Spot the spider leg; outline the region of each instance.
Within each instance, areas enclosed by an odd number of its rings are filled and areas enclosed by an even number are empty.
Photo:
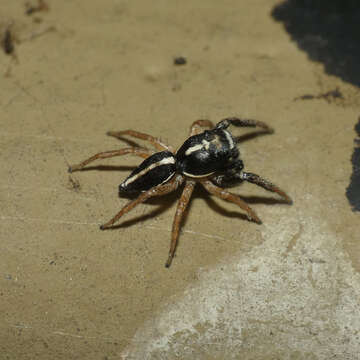
[[[235,117],[230,117],[222,120],[216,125],[216,128],[222,129],[226,129],[229,125],[233,125],[237,127],[259,127],[263,129],[267,132],[269,133],[273,133],[275,131],[265,123],[261,121],[250,119],[242,119]]]
[[[191,125],[190,132],[190,136],[192,136],[200,133],[204,130],[202,128],[206,127],[210,128],[210,129],[214,127],[214,124],[209,120],[197,120]]]
[[[243,180],[240,177],[241,172],[244,167],[243,161],[240,159],[236,159],[231,165],[223,174],[217,175],[211,178],[212,183],[222,188],[234,185],[236,183]]]
[[[224,200],[235,203],[236,204],[242,209],[246,211],[248,219],[253,221],[261,225],[261,221],[254,211],[250,208],[244,200],[243,200],[237,195],[227,191],[213,184],[210,180],[204,180],[200,182],[206,189],[208,192]]]
[[[100,226],[101,231],[110,227],[119,220],[122,216],[130,211],[135,207],[141,203],[152,197],[165,195],[171,192],[176,190],[181,183],[182,183],[184,179],[182,175],[178,175],[173,177],[170,181],[162,185],[154,187],[146,191],[141,193],[137,198],[129,202],[110,220],[106,223]]]
[[[98,159],[103,159],[128,154],[132,154],[141,157],[145,159],[151,155],[153,153],[146,149],[138,148],[122,148],[124,149],[116,150],[112,150],[99,153],[96,154],[78,164],[70,166],[68,170],[71,174],[71,172],[83,169],[86,165]]]
[[[240,177],[241,179],[257,185],[269,191],[274,192],[280,195],[287,203],[292,204],[292,200],[285,192],[275,185],[273,184],[269,181],[255,174],[246,172],[241,172]]]
[[[180,199],[178,203],[173,223],[171,241],[168,260],[165,265],[168,269],[170,266],[175,253],[176,248],[180,230],[181,222],[187,206],[189,202],[195,186],[195,181],[187,180]]]
[[[167,150],[171,152],[175,152],[174,151],[171,146],[168,145],[164,143],[158,138],[156,138],[150,135],[132,130],[125,130],[123,131],[109,131],[108,130],[107,135],[112,136],[117,138],[121,138],[123,135],[127,135],[140,139],[150,142],[157,150],[162,151]]]

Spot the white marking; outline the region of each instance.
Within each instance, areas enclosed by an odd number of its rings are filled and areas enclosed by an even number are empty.
[[[202,149],[203,147],[203,145],[202,144],[198,144],[196,145],[195,145],[191,147],[186,150],[185,155],[187,156],[194,152]]]
[[[199,178],[206,177],[212,174],[214,174],[214,172],[211,172],[207,174],[199,175],[195,175],[184,172],[183,173],[183,174],[189,177],[194,178]]]
[[[233,139],[231,135],[228,131],[224,130],[222,131],[224,132],[229,144],[230,149],[233,149],[235,146]]]
[[[207,151],[208,149],[209,151],[210,143],[210,142],[204,139],[203,141],[202,139],[202,143]]]
[[[222,142],[219,136],[217,135],[215,135],[215,137],[211,142],[215,145],[217,149],[221,149],[222,147]]]
[[[158,185],[161,185],[165,183],[169,180],[171,179],[169,178],[172,178],[175,174],[175,172],[173,172],[170,176],[161,183]]]
[[[137,180],[137,179],[145,174],[149,171],[153,169],[158,166],[169,164],[175,164],[175,158],[173,157],[167,157],[157,162],[152,164],[138,173],[131,177],[126,180],[123,184],[125,187],[132,182]],[[171,177],[173,175],[172,173]]]
[[[187,155],[187,156],[196,151],[204,149],[209,150],[210,144],[210,142],[204,139],[203,139],[201,144],[198,144],[191,147],[186,150],[185,155]]]

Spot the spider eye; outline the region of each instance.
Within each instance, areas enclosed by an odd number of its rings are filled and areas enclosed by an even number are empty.
[[[207,130],[206,129],[203,133],[204,137],[205,140],[210,141],[214,139],[214,134],[211,132]]]

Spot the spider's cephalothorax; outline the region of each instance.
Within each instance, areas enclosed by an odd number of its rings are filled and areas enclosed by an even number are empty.
[[[188,139],[185,142],[176,153],[177,166],[177,171],[191,178],[199,178],[212,175],[215,173],[223,172],[232,167],[239,154],[235,141],[229,131],[220,128],[216,128],[212,130],[207,130],[197,135],[192,136]]]
[[[175,190],[185,181],[185,185],[178,205],[173,224],[171,244],[166,267],[169,267],[174,256],[180,229],[181,220],[188,204],[196,182],[201,183],[211,194],[236,204],[246,211],[248,218],[256,222],[262,223],[254,211],[237,195],[223,189],[226,185],[235,181],[247,181],[279,194],[288,204],[292,202],[289,196],[274,184],[255,174],[242,171],[244,166],[236,146],[237,141],[228,129],[230,125],[241,127],[260,127],[266,132],[271,133],[272,129],[262,122],[254,120],[234,118],[228,118],[221,121],[215,126],[208,120],[199,120],[194,122],[191,128],[190,136],[176,152],[169,146],[165,144],[158,139],[146,134],[130,130],[115,132],[111,132],[107,134],[119,138],[124,135],[128,135],[148,141],[160,152],[154,153],[144,148],[134,147],[99,153],[80,163],[69,168],[70,172],[81,169],[92,161],[101,158],[108,158],[128,154],[136,155],[145,159],[119,186],[119,192],[140,192],[139,196],[126,205],[108,222],[100,227],[103,229],[109,228],[120,218],[139,204],[154,196],[164,195]]]

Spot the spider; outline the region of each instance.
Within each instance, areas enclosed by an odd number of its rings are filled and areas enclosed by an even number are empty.
[[[108,229],[122,217],[136,206],[155,196],[161,196],[174,191],[185,182],[181,197],[178,203],[173,223],[169,254],[165,266],[170,266],[176,250],[182,218],[188,205],[196,183],[200,183],[209,193],[227,201],[234,203],[246,212],[248,219],[261,225],[261,220],[245,201],[237,195],[226,190],[224,188],[232,184],[245,181],[255,184],[269,191],[279,194],[288,204],[292,203],[291,198],[280,188],[256,174],[243,171],[244,165],[236,145],[238,141],[227,128],[231,125],[238,127],[260,127],[267,133],[272,133],[273,129],[263,122],[255,120],[230,117],[222,120],[215,125],[210,120],[197,120],[191,125],[190,136],[176,152],[172,147],[164,143],[159,139],[147,134],[131,130],[119,131],[111,131],[106,134],[120,139],[125,135],[148,141],[159,151],[155,153],[145,148],[137,147],[131,147],[98,153],[78,164],[69,167],[69,172],[80,170],[93,161],[128,154],[135,155],[145,159],[119,186],[119,193],[140,193],[138,197],[126,204],[111,220],[100,226],[101,230]]]

